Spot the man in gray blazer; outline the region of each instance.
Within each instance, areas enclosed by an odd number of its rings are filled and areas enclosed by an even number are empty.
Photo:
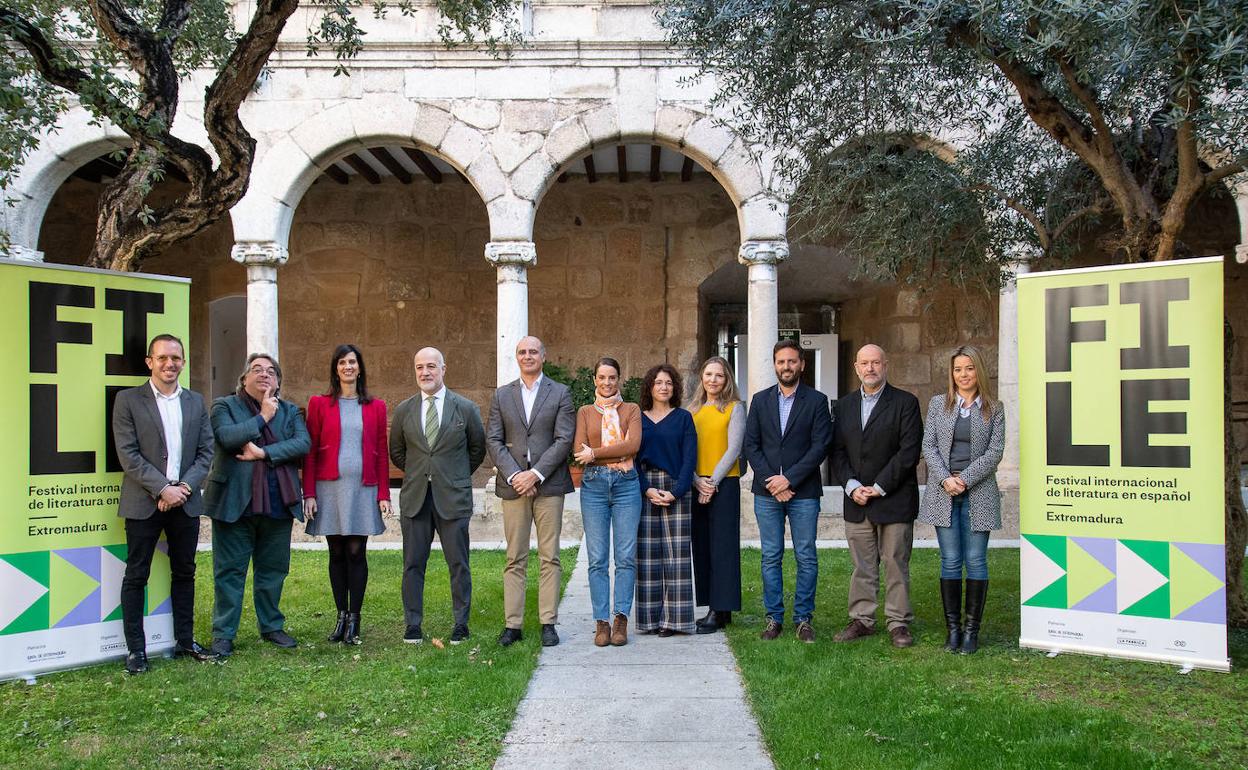
[[[536,523],[540,569],[538,602],[542,646],[556,646],[560,640],[555,630],[561,578],[559,543],[565,495],[573,490],[567,462],[575,432],[575,417],[569,388],[542,376],[546,350],[540,339],[528,335],[517,343],[516,355],[521,377],[497,389],[491,399],[486,435],[487,447],[496,469],[495,494],[502,499],[504,530],[507,546],[507,562],[504,572],[505,626],[497,642],[504,647],[522,639],[530,534]]]
[[[393,414],[388,448],[392,462],[404,471],[400,500],[404,563],[402,594],[406,622],[405,643],[422,643],[424,579],[434,531],[438,534],[450,573],[454,621],[450,642],[455,645],[470,637],[468,626],[471,597],[471,577],[469,569],[469,523],[473,510],[472,473],[480,466],[486,454],[484,430],[477,405],[443,386],[446,366],[442,352],[429,346],[417,352],[414,363],[420,393],[401,402]]]
[[[118,515],[124,519],[127,549],[126,566],[120,593],[124,634],[127,646],[126,670],[133,675],[147,670],[144,600],[153,555],[162,531],[166,534],[171,572],[171,600],[176,654],[206,661],[213,656],[193,639],[193,616],[195,555],[203,504],[200,490],[210,467],[213,439],[208,415],[202,395],[182,388],[177,380],[186,363],[181,339],[164,333],[151,339],[145,361],[151,373],[148,383],[118,392],[114,403],[112,427],[118,458],[124,473]]]

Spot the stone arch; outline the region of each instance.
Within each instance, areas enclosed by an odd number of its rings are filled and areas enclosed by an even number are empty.
[[[605,104],[582,111],[557,123],[547,135],[542,147],[517,167],[510,177],[510,195],[491,206],[491,219],[506,223],[509,238],[523,240],[530,238],[537,207],[564,167],[602,145],[637,140],[666,146],[692,158],[705,168],[722,186],[737,210],[742,239],[784,239],[787,207],[769,186],[764,165],[751,154],[743,138],[715,117],[682,106],[660,105],[646,121],[629,120],[615,104]]]
[[[286,246],[295,211],[305,192],[326,167],[345,152],[389,142],[410,145],[434,153],[464,175],[486,204],[505,195],[506,181],[492,153],[486,151],[486,137],[479,130],[463,122],[441,107],[411,101],[397,100],[380,94],[343,102],[315,114],[289,129],[279,140],[259,153],[248,192],[233,211],[237,242],[274,242]]]

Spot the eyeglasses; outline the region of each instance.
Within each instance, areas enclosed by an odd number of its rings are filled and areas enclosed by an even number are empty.
[[[271,367],[266,367],[259,365],[255,365],[249,368],[248,372],[253,375],[266,374],[272,376],[276,376],[277,372],[275,368]]]

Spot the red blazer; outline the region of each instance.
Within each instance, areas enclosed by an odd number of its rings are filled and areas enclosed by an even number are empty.
[[[306,421],[312,448],[305,457],[303,469],[303,488],[305,497],[315,497],[315,482],[319,480],[335,480],[339,478],[338,459],[341,430],[337,400],[329,396],[319,395],[311,398],[308,405]],[[367,486],[376,485],[378,490],[378,500],[390,501],[387,432],[387,411],[385,401],[375,398],[362,406],[363,485]]]

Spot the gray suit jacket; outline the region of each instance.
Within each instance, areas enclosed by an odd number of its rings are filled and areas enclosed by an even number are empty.
[[[572,492],[573,486],[568,468],[568,456],[574,440],[576,419],[569,388],[544,376],[535,397],[530,420],[525,421],[521,383],[519,379],[498,388],[492,396],[486,428],[486,442],[490,457],[497,470],[495,490],[498,497],[515,500],[519,496],[507,481],[510,476],[524,470],[535,469],[545,480],[538,488],[538,496],[561,496]]]
[[[994,401],[991,421],[985,422],[977,410],[972,410],[971,464],[959,474],[967,486],[968,506],[972,531],[987,531],[1001,528],[1001,497],[996,480],[995,471],[1003,456],[1005,437],[1005,418],[1003,404]],[[929,404],[922,446],[928,469],[928,479],[920,510],[919,520],[937,526],[951,526],[951,499],[940,483],[950,475],[948,468],[958,410],[945,411],[945,395],[940,394],[933,397]]]
[[[213,435],[202,395],[183,388],[179,399],[182,415],[182,436],[181,479],[166,479],[167,450],[160,413],[149,381],[139,386],[120,391],[115,398],[112,427],[119,461],[124,472],[118,515],[123,518],[143,520],[151,517],[157,510],[157,500],[162,489],[173,481],[185,481],[192,491],[182,510],[189,516],[200,516],[203,510],[201,491],[212,457]]]
[[[424,433],[421,407],[423,394],[419,393],[401,402],[395,410],[390,429],[389,451],[392,462],[404,471],[400,497],[401,515],[414,518],[419,512],[428,492],[432,487],[433,501],[440,516],[449,519],[467,518],[473,513],[472,474],[481,464],[486,454],[484,430],[478,407],[473,402],[447,389],[436,443],[430,448]]]

